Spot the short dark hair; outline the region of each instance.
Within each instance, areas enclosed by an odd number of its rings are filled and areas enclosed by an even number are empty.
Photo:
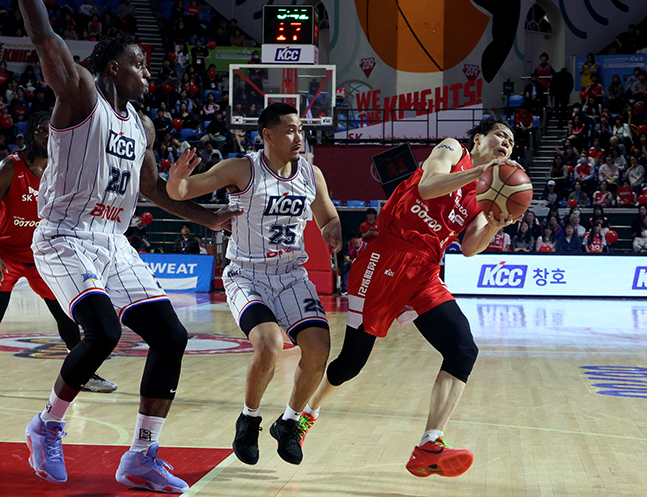
[[[353,238],[360,238],[360,240],[363,236],[361,232],[359,231],[354,231],[351,236],[351,240]]]
[[[40,111],[32,114],[27,121],[25,131],[25,155],[31,162],[35,157],[35,151],[34,149],[35,145],[34,138],[35,131],[39,124],[45,121],[49,121],[51,118],[50,112]]]
[[[268,105],[261,113],[258,120],[258,132],[262,135],[263,129],[268,128],[275,125],[280,124],[282,115],[299,114],[296,108],[288,104],[279,102]]]
[[[369,207],[366,211],[367,216],[368,215],[370,214],[377,215],[377,211],[373,207]]]
[[[88,59],[88,63],[87,67],[90,72],[95,75],[100,74],[111,60],[117,60],[125,51],[128,46],[137,43],[130,38],[126,39],[119,37],[105,37],[97,43]]]
[[[512,128],[510,124],[507,120],[501,118],[497,118],[492,112],[487,118],[482,120],[475,127],[468,131],[468,135],[470,142],[470,148],[473,147],[474,141],[474,137],[478,134],[487,135],[498,123],[506,127],[512,131]]]

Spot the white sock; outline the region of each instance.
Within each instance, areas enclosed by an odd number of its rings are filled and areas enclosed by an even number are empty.
[[[291,405],[288,404],[284,413],[282,417],[283,420],[290,420],[290,419],[298,422],[300,418],[301,415],[301,411],[296,411],[289,406]]]
[[[41,412],[41,421],[62,421],[72,402],[64,401],[58,397],[53,388],[45,409]]]
[[[317,419],[319,417],[320,411],[321,408],[313,409],[312,408],[308,403],[304,409],[304,412],[309,414],[315,419]]]
[[[166,418],[152,416],[148,416],[138,413],[133,441],[130,450],[137,451],[145,450],[151,445],[159,441],[159,437]]]
[[[253,409],[244,404],[243,413],[244,415],[252,417],[260,417],[260,406],[257,408]]]
[[[445,436],[441,430],[431,429],[426,431],[425,431],[422,437],[420,445],[421,446],[430,441],[434,442],[437,438]]]

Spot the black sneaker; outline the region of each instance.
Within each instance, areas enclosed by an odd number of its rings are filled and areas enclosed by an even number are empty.
[[[299,422],[292,420],[283,420],[281,415],[270,428],[270,435],[278,441],[278,455],[285,461],[292,464],[300,464],[303,458],[300,442]]]
[[[259,458],[258,440],[259,432],[263,429],[259,426],[263,418],[257,417],[247,416],[241,413],[236,423],[236,435],[232,446],[235,453],[239,460],[246,464],[253,465],[257,463]]]

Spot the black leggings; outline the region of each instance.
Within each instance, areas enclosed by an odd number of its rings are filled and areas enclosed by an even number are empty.
[[[448,301],[421,315],[413,322],[428,342],[442,354],[443,358],[441,369],[462,381],[466,382],[471,372],[478,353],[478,349],[473,339],[467,319],[461,311],[455,301]],[[330,363],[327,369],[327,379],[333,386],[337,386],[355,377],[361,370],[367,362],[375,342],[376,337],[365,332],[362,325],[357,329],[347,326],[343,346],[337,358]]]

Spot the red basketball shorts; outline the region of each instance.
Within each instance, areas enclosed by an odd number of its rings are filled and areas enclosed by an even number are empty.
[[[11,292],[18,280],[22,277],[26,278],[30,286],[41,298],[55,300],[55,296],[44,281],[38,272],[34,264],[27,264],[8,258],[4,254],[0,254],[0,257],[7,267],[8,273],[4,273],[4,279],[0,285],[0,292]]]
[[[405,313],[411,316],[409,320],[430,310],[446,301],[455,300],[439,276],[440,266],[432,261],[428,255],[408,243],[392,237],[385,237],[381,235],[363,251],[354,263],[349,274],[348,290],[349,310],[347,317],[347,324],[355,329],[363,325],[366,332],[379,337],[384,337],[394,320]]]

